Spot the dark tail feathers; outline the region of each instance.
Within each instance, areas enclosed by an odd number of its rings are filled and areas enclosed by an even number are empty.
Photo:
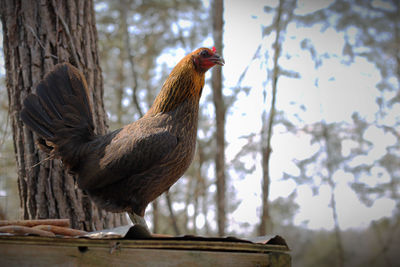
[[[94,129],[92,116],[88,94],[88,88],[85,79],[79,70],[67,63],[56,65],[53,71],[46,75],[37,87],[36,94],[29,94],[23,102],[23,108],[21,112],[21,118],[28,127],[46,141],[38,140],[43,145],[52,146],[54,150],[51,152],[61,157],[63,161],[70,169],[74,169],[83,155],[79,155],[81,150],[82,145],[91,140],[94,136]]]

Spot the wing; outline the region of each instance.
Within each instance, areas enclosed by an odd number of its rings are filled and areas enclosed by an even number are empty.
[[[98,188],[114,183],[122,179],[131,178],[133,175],[142,173],[150,169],[154,166],[161,163],[163,159],[167,157],[176,147],[178,143],[178,138],[174,135],[164,128],[144,127],[140,124],[134,124],[125,127],[115,134],[109,143],[104,146],[104,153],[99,162],[100,169],[96,178],[91,178],[96,180],[88,181],[91,187]]]
[[[112,141],[106,149],[104,157],[102,158],[100,166],[116,172],[129,172],[129,174],[133,174],[142,172],[148,169],[153,165],[157,164],[177,146],[177,137],[173,135],[165,129],[158,129],[150,133],[144,133],[134,136],[132,134],[119,136],[118,134],[116,137],[118,139]]]

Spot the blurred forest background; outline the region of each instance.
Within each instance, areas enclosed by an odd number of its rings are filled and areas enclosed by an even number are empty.
[[[223,56],[227,62],[223,69],[223,102],[216,103],[210,82],[206,85],[202,97],[196,158],[188,172],[173,186],[168,194],[160,197],[148,210],[146,219],[156,233],[212,235],[224,234],[247,238],[267,234],[280,234],[286,239],[292,251],[293,266],[396,266],[400,246],[400,48],[400,4],[398,0],[378,1],[345,0],[329,1],[286,0],[266,1],[245,1],[225,0],[224,5]],[[191,1],[171,0],[161,1],[95,1],[101,60],[105,90],[104,97],[110,128],[114,129],[137,119],[146,112],[172,67],[187,53],[201,46],[213,47],[213,11],[213,1]],[[20,216],[15,158],[9,119],[3,55],[0,54],[0,219],[14,219]],[[222,230],[217,221],[218,214],[216,176],[215,105],[223,106],[225,120],[225,178],[224,215],[226,222]]]

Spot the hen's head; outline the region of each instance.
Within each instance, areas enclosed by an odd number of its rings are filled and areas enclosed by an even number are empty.
[[[213,49],[205,48],[200,48],[191,53],[192,57],[192,60],[195,67],[199,72],[205,72],[209,69],[216,65],[220,65],[223,66],[225,62],[224,59],[217,54],[214,46]]]

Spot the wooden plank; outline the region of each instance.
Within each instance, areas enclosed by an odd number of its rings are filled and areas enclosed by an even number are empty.
[[[108,239],[97,239],[75,238],[53,238],[29,236],[0,236],[0,243],[5,242],[9,244],[22,242],[35,245],[51,244],[53,246],[108,246],[109,243],[116,240],[123,246],[128,248],[169,249],[188,249],[218,251],[228,251],[249,252],[260,253],[279,252],[283,253],[288,251],[287,247],[278,245],[268,245],[252,243],[231,242],[221,241],[204,241],[157,239],[141,240]]]
[[[0,266],[113,266],[230,266],[266,266],[273,267],[290,266],[290,256],[283,251],[264,249],[264,245],[247,243],[227,244],[236,242],[177,241],[153,240],[99,240],[32,237],[0,236]],[[225,243],[223,244],[210,244],[212,243]]]
[[[269,266],[269,254],[241,253],[225,253],[204,251],[180,250],[144,249],[129,249],[123,248],[113,249],[102,247],[91,247],[82,249],[71,247],[31,246],[27,245],[15,245],[0,246],[2,256],[0,260],[2,266],[24,266],[28,265],[35,266],[130,266],[230,266]]]

